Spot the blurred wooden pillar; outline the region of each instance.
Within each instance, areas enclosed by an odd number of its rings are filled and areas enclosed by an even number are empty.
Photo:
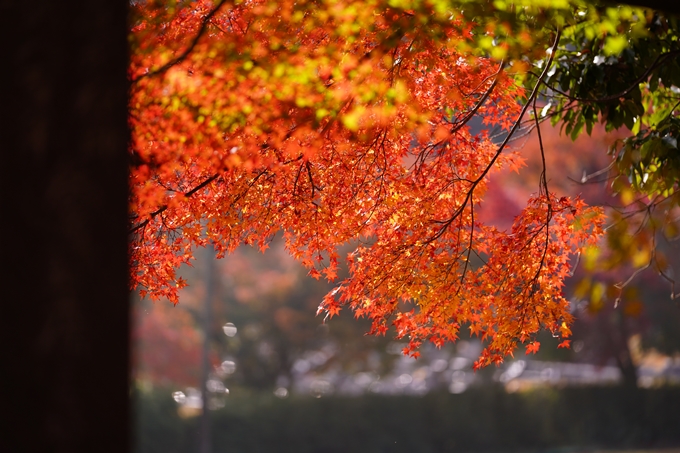
[[[0,451],[15,452],[129,452],[129,325],[127,277],[127,60],[127,2],[99,0],[43,1],[27,2],[0,0],[0,32],[3,42],[0,98],[1,200],[0,210],[2,271],[1,298],[3,424]]]

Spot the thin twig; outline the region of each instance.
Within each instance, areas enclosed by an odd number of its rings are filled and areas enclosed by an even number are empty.
[[[150,216],[145,220],[137,225],[131,228],[128,233],[129,234],[135,233],[135,232],[149,224],[149,223],[153,218],[162,213],[168,209],[168,205],[164,205],[148,215]],[[189,198],[197,192],[218,178],[219,174],[214,174],[195,187],[189,191],[183,194],[185,198]]]

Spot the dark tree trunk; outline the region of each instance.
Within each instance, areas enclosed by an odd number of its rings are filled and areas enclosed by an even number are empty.
[[[615,359],[621,373],[622,379],[622,384],[629,389],[637,388],[638,384],[638,370],[632,359],[630,350],[627,344],[620,347]]]
[[[627,328],[625,316],[620,308],[615,310],[612,316],[612,332],[610,336],[613,345],[612,349],[614,353],[616,362],[621,372],[622,378],[622,383],[625,387],[633,389],[638,387],[638,370],[636,364],[634,363],[629,344],[629,340],[630,336]]]
[[[78,0],[67,2],[44,1],[28,2],[0,0],[0,33],[2,37],[2,73],[0,139],[2,254],[2,356],[3,425],[0,450],[11,452],[124,452],[129,450],[129,342],[126,221],[127,213],[127,182],[126,151],[128,136],[126,114],[127,82],[126,1]]]

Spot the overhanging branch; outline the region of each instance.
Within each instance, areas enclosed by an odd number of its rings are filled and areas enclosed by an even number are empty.
[[[127,234],[132,234],[148,225],[151,220],[162,213],[168,209],[168,205],[164,205],[155,211],[150,214],[148,218],[130,229]],[[185,198],[189,198],[197,192],[218,178],[218,174],[214,174],[195,187],[189,191],[183,194]]]
[[[228,1],[222,0],[203,18],[199,31],[186,49],[177,56],[158,68],[138,76],[131,81],[131,83],[136,83],[143,78],[155,76],[163,73],[175,65],[186,59],[196,46],[207,30],[210,21]]]

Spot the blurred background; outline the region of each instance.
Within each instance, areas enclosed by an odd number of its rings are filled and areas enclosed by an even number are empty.
[[[284,251],[283,242],[275,238],[265,254],[247,246],[216,262],[210,250],[199,250],[194,266],[182,269],[189,286],[182,291],[179,305],[133,298],[133,375],[135,452],[385,452],[514,451],[680,450],[680,305],[670,298],[671,284],[651,271],[636,273],[625,261],[609,268],[582,261],[565,289],[576,319],[571,349],[557,349],[557,341],[548,332],[540,335],[541,350],[533,356],[519,351],[500,366],[472,372],[472,365],[482,348],[476,337],[465,337],[441,349],[425,344],[418,359],[407,358],[391,332],[384,337],[366,336],[370,324],[347,311],[329,320],[315,314],[323,296],[334,288],[332,283],[314,280]],[[548,126],[543,128],[550,189],[564,195],[581,195],[588,203],[609,206],[613,215],[621,201],[610,194],[608,177],[589,177],[610,164],[606,149],[617,138],[598,130],[573,142]],[[493,177],[480,214],[485,220],[507,229],[531,193],[538,192],[540,160],[536,139],[530,135],[513,143],[528,165],[520,173],[502,172]],[[680,269],[680,250],[672,240],[655,244],[668,260],[670,269]],[[616,243],[609,242],[606,256],[616,257]],[[615,285],[636,275],[622,290]]]

